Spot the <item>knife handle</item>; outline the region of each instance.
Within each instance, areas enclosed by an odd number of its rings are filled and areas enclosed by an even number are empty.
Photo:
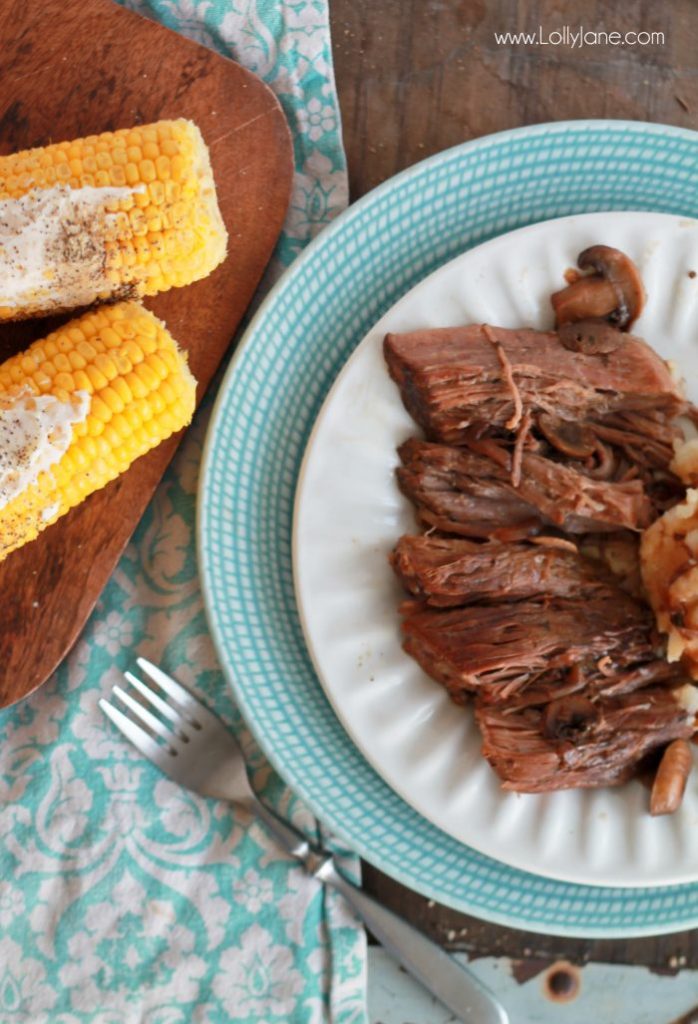
[[[317,877],[340,892],[380,943],[414,977],[465,1024],[509,1024],[509,1017],[494,994],[469,971],[436,944],[402,918],[386,908],[345,878],[337,869],[331,856],[326,857],[315,871]]]
[[[492,992],[471,973],[436,944],[403,919],[379,903],[348,880],[338,871],[330,854],[311,845],[300,832],[255,798],[247,803],[248,809],[258,815],[281,846],[304,863],[307,870],[317,878],[339,892],[387,951],[415,978],[465,1024],[509,1024],[508,1015]]]

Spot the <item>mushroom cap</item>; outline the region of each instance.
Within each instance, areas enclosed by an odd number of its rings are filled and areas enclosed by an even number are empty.
[[[581,270],[592,270],[613,285],[618,298],[618,307],[611,318],[616,325],[625,329],[640,315],[646,300],[645,289],[638,269],[633,261],[625,254],[619,250],[609,246],[599,244],[587,248],[579,254],[577,262]]]

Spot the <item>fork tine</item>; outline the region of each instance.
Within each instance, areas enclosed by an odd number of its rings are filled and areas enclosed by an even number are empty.
[[[124,676],[150,703],[158,712],[167,718],[177,726],[181,727],[185,724],[185,719],[170,705],[141,680],[129,671],[125,671]]]
[[[143,723],[152,731],[156,733],[166,741],[173,752],[176,738],[170,729],[158,718],[154,715],[140,702],[136,700],[127,692],[118,685],[114,685],[112,689],[112,696],[117,698]]]
[[[143,755],[157,764],[161,763],[165,757],[169,757],[168,751],[159,744],[131,719],[117,708],[111,704],[104,698],[100,698],[99,705],[102,710],[114,724],[133,744]]]
[[[137,663],[144,672],[156,683],[160,686],[162,690],[179,703],[181,707],[194,716],[198,715],[202,722],[215,718],[192,693],[161,669],[143,657],[137,657]]]

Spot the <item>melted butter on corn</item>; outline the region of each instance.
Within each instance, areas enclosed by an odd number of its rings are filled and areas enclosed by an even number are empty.
[[[0,501],[0,561],[13,550],[36,538],[43,529],[125,471],[135,460],[190,423],[195,405],[196,383],[188,367],[187,358],[161,321],[137,303],[124,302],[96,309],[68,323],[0,364],[0,409],[5,410],[5,433],[0,432],[0,486],[5,473],[5,499]]]
[[[144,187],[86,187],[71,189],[63,184],[46,189],[35,189],[16,199],[0,199],[0,305],[22,309],[40,306],[59,293],[66,308],[90,304],[96,295],[109,290],[110,282],[106,265],[107,241],[115,236],[116,214],[107,207],[142,190]]]
[[[73,227],[66,237],[58,239],[58,260],[50,258],[39,229],[27,233],[47,255],[45,261],[5,246],[0,284],[0,319],[18,319],[70,309],[77,304],[152,295],[170,288],[183,286],[206,277],[226,256],[227,232],[219,210],[208,150],[196,124],[182,119],[123,129],[0,156],[0,200],[4,203],[5,220],[30,212],[43,194],[49,204],[66,202],[74,215],[68,218]],[[67,270],[63,243],[67,244],[72,264],[78,254],[76,274],[72,277]],[[33,281],[22,281],[23,270],[12,267],[13,257],[31,271]],[[13,277],[9,290],[3,286],[9,269]],[[103,198],[110,197],[104,210]]]
[[[34,395],[28,388],[13,396],[0,396],[0,509],[36,483],[41,473],[45,472],[60,461],[72,443],[74,426],[86,420],[90,406],[90,395],[84,391],[75,392],[71,397],[63,401],[51,395]]]

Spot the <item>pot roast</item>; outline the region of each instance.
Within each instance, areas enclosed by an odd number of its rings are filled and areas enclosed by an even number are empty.
[[[687,686],[687,664],[667,658],[666,624],[658,624],[647,597],[649,545],[640,540],[655,522],[653,537],[683,499],[689,477],[674,453],[682,436],[678,416],[698,417],[666,364],[644,341],[626,332],[645,301],[643,287],[633,263],[617,250],[595,245],[580,256],[580,268],[593,271],[554,295],[557,330],[505,329],[483,324],[386,335],[384,357],[405,406],[426,436],[409,438],[399,447],[398,486],[412,504],[422,533],[400,537],[389,560],[409,596],[401,606],[404,649],[460,704],[472,703],[483,740],[483,753],[507,789],[531,792],[621,784],[670,744],[681,753],[695,729],[695,691]],[[653,571],[652,605],[658,609],[657,584],[664,577]]]

